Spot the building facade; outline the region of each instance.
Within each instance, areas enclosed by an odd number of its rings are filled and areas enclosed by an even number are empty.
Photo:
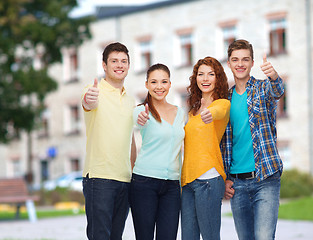
[[[308,55],[308,33],[312,34],[312,28],[308,28],[307,13],[308,1],[304,0],[295,1],[291,0],[243,0],[239,2],[231,0],[173,0],[143,6],[129,7],[98,7],[97,12],[97,21],[91,24],[92,38],[77,49],[63,49],[63,62],[50,68],[50,75],[59,82],[59,89],[46,98],[46,110],[42,116],[41,128],[33,133],[32,164],[35,175],[35,182],[39,183],[43,180],[53,178],[62,174],[82,169],[85,155],[85,132],[81,96],[83,88],[88,84],[92,84],[95,77],[100,79],[104,74],[102,67],[102,51],[107,44],[117,41],[124,43],[130,51],[130,70],[125,82],[125,86],[129,94],[134,96],[139,104],[143,100],[147,92],[144,85],[146,68],[155,63],[163,63],[170,67],[172,86],[168,99],[170,103],[185,107],[186,91],[193,66],[198,59],[210,56],[217,58],[223,65],[231,85],[233,82],[232,75],[227,65],[227,47],[234,39],[246,39],[251,42],[254,48],[254,65],[251,75],[261,79],[266,78],[260,69],[263,53],[267,53],[268,58],[284,81],[286,91],[278,106],[277,130],[279,151],[286,168],[297,168],[302,171],[311,172],[312,167],[310,134],[312,127],[312,106],[310,101],[312,89],[310,74],[310,52]],[[27,150],[25,136],[7,146],[1,146],[0,154],[6,161],[1,163],[0,174],[5,177],[25,174]]]

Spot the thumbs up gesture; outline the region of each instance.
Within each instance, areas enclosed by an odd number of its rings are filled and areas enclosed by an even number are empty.
[[[99,94],[98,83],[97,79],[94,79],[94,83],[93,86],[88,89],[84,97],[83,104],[84,107],[88,110],[90,110],[96,108],[98,104],[98,98]]]
[[[213,121],[213,117],[211,113],[208,109],[204,107],[205,101],[203,97],[201,100],[200,114],[202,121],[206,124],[208,124],[212,122]]]
[[[138,114],[137,123],[142,126],[144,126],[149,118],[149,108],[147,103],[145,106],[145,111],[143,111]]]
[[[267,57],[266,52],[263,56],[263,62],[261,66],[260,66],[262,71],[263,71],[265,75],[273,80],[276,80],[278,78],[278,74],[275,70],[271,63],[267,61]]]

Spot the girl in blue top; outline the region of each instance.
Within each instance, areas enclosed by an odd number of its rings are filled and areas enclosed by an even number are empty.
[[[146,86],[148,93],[144,103],[136,107],[134,111],[134,119],[142,137],[142,145],[134,166],[132,178],[130,186],[130,203],[136,238],[138,240],[153,240],[155,227],[156,227],[156,240],[176,240],[179,219],[180,203],[180,184],[179,184],[181,160],[181,150],[184,137],[184,113],[182,109],[170,104],[165,100],[171,86],[170,77],[170,72],[167,66],[160,64],[155,64],[148,69],[147,74]]]

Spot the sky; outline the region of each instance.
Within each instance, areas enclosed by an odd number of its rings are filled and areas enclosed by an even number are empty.
[[[78,0],[79,6],[79,7],[74,9],[71,13],[71,17],[78,17],[91,14],[95,12],[95,8],[96,6],[115,5],[141,5],[155,2],[166,1],[164,0],[114,0]]]

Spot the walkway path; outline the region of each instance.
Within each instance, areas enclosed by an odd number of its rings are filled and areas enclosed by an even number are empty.
[[[44,240],[86,240],[85,233],[86,221],[85,216],[79,215],[81,216],[64,217],[45,219],[41,219],[34,223],[32,223],[26,220],[14,221],[0,221],[0,240]],[[313,222],[299,221],[293,221],[279,220],[278,222],[276,238],[278,240],[312,240],[313,232]],[[234,227],[233,219],[231,217],[223,216],[222,219],[221,240],[236,240],[237,238]],[[126,224],[123,240],[135,240],[131,217],[129,214]],[[230,207],[228,201],[223,204],[222,212],[225,213],[230,212]],[[177,239],[180,239],[180,231],[179,231]]]

